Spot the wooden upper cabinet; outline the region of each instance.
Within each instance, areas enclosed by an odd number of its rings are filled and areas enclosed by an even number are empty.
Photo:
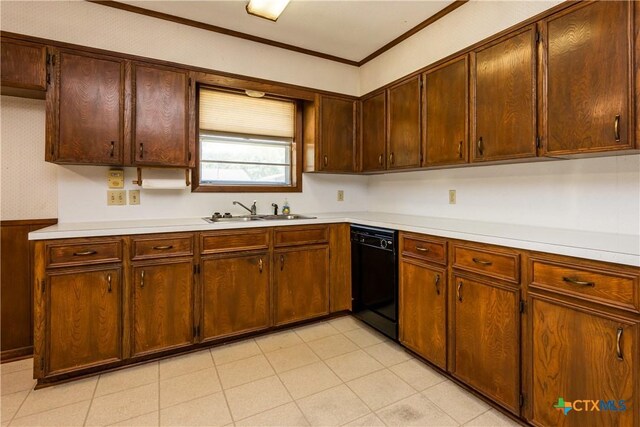
[[[362,101],[362,120],[361,124],[362,158],[362,171],[364,172],[385,170],[387,162],[386,147],[385,119],[386,115],[386,92],[382,92]]]
[[[271,311],[270,299],[271,295],[270,282],[270,257],[268,252],[244,254],[232,256],[225,255],[205,258],[201,262],[202,270],[202,331],[201,336],[203,341],[245,332],[256,331],[270,326]]]
[[[632,56],[631,28],[632,10],[635,2],[613,1],[604,1],[581,4],[549,18],[542,23],[543,62],[543,77],[545,84],[546,107],[543,111],[543,145],[545,155],[555,155],[634,148],[633,88],[630,63]]]
[[[189,141],[189,79],[188,72],[183,70],[138,63],[134,63],[132,72],[133,78],[133,99],[132,103],[133,121],[132,150],[134,163],[138,165],[147,165],[188,167],[191,155]]]
[[[1,53],[0,58],[1,71],[0,73],[2,92],[3,95],[32,97],[39,98],[45,98],[44,92],[47,90],[47,66],[46,61],[47,55],[46,46],[12,39],[3,38],[0,44]]]
[[[416,168],[421,166],[421,76],[417,76],[393,86],[387,90],[387,139],[388,143],[387,150],[387,169]]]
[[[453,353],[454,357],[450,369],[455,376],[487,395],[514,413],[519,415],[520,373],[520,334],[519,291],[515,288],[498,284],[487,280],[474,280],[453,274],[450,292],[452,312],[450,318],[452,323]]]
[[[121,268],[88,268],[82,271],[61,270],[48,275],[45,301],[46,323],[47,357],[45,370],[47,375],[52,375],[117,361],[122,358],[122,301]]]
[[[193,283],[193,262],[191,258],[187,259],[172,261],[164,260],[160,263],[139,264],[132,269],[132,278],[131,282],[133,298],[132,306],[132,355],[140,355],[175,348],[191,344],[194,339],[193,327],[194,323],[193,314],[194,306]]]
[[[532,407],[529,419],[534,425],[547,426],[585,427],[608,426],[637,426],[640,421],[638,407],[637,385],[640,366],[638,340],[640,329],[637,321],[605,315],[601,312],[583,308],[545,297],[531,296],[529,300],[531,349]],[[576,402],[577,406],[565,414],[555,407],[559,398],[564,398],[566,402],[582,399],[600,400],[609,410],[585,410],[591,402]]]
[[[468,56],[465,55],[424,74],[425,99],[424,111],[425,147],[423,151],[425,155],[424,166],[438,166],[462,163],[468,162]]]
[[[535,43],[536,31],[533,25],[473,51],[471,55],[472,83],[472,137],[471,160],[475,162],[504,160],[536,156],[536,68]]]
[[[53,52],[51,61],[54,66],[54,77],[53,90],[47,91],[47,141],[46,160],[57,163],[114,165],[123,163],[124,145],[124,116],[125,60],[118,58],[73,51],[62,50],[57,54]]]
[[[319,107],[319,121],[318,125],[320,155],[318,160],[319,170],[334,172],[354,172],[356,168],[355,164],[356,142],[355,134],[356,128],[356,102],[352,100],[325,96],[320,96]]]

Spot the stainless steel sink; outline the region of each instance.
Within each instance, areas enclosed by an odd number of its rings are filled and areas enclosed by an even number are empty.
[[[208,217],[202,218],[206,221],[210,223],[227,222],[244,222],[266,220],[285,220],[308,219],[315,219],[316,217],[307,216],[296,214],[282,214],[278,215],[247,215],[228,217]]]
[[[264,218],[262,219],[269,220],[285,220],[306,219],[316,219],[316,217],[307,216],[296,214],[282,214],[278,215],[270,215],[264,216]]]

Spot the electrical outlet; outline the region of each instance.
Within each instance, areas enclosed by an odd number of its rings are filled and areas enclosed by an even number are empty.
[[[111,206],[114,205],[126,205],[126,191],[124,190],[108,190],[107,193],[107,205]]]
[[[344,191],[342,190],[338,190],[337,193],[337,201],[344,201]]]
[[[121,169],[110,169],[107,175],[108,187],[112,189],[115,188],[124,188],[124,171]]]
[[[129,201],[129,205],[139,205],[140,203],[140,190],[130,190],[128,191]]]
[[[456,190],[449,190],[449,204],[456,204]]]

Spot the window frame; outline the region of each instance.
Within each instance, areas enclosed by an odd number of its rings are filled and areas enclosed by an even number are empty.
[[[240,193],[244,192],[259,193],[302,192],[303,121],[302,100],[281,96],[266,94],[264,98],[275,99],[294,103],[294,132],[292,144],[291,163],[291,185],[264,185],[210,184],[200,183],[201,154],[199,116],[200,88],[239,94],[243,94],[244,90],[199,83],[196,83],[195,88],[195,157],[195,165],[192,175],[192,192],[211,192],[222,193],[235,192]]]

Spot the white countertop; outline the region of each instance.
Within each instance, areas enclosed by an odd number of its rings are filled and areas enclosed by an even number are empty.
[[[58,239],[84,237],[215,230],[346,222],[357,224],[387,228],[510,247],[622,264],[640,267],[640,236],[521,225],[408,215],[367,212],[307,214],[318,218],[302,220],[280,220],[208,223],[202,218],[139,220],[100,222],[61,223],[29,233],[29,240]]]

